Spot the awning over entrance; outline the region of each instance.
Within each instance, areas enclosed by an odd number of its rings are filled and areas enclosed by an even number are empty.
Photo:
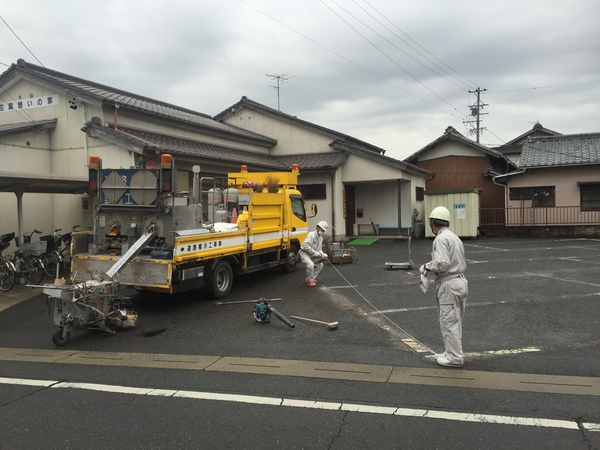
[[[27,132],[32,131],[39,131],[44,129],[48,129],[55,128],[57,123],[57,119],[49,119],[45,120],[33,121],[27,122],[10,124],[0,125],[0,136],[4,136],[18,134]]]
[[[14,172],[6,172],[0,171],[0,192],[10,193],[14,193],[17,198],[18,237],[20,238],[19,242],[23,242],[23,195],[26,193],[44,193],[67,194],[82,194],[88,192],[89,186],[89,180],[85,178],[66,177],[57,175],[33,174]]]
[[[82,177],[71,177],[56,175],[51,175],[0,171],[0,192],[27,193],[48,193],[71,194],[82,194],[87,192],[89,188],[89,179]]]

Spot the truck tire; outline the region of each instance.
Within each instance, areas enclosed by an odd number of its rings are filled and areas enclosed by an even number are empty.
[[[212,272],[211,281],[211,290],[214,297],[218,299],[223,299],[229,295],[233,286],[233,271],[229,262],[225,260],[220,260],[217,264]]]
[[[298,249],[295,245],[291,245],[287,253],[286,257],[286,261],[282,268],[285,273],[291,273],[295,271],[297,267],[299,259]]]

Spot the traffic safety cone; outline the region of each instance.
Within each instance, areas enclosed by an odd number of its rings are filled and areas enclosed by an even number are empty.
[[[237,210],[234,206],[231,217],[231,223],[233,224],[237,223],[237,217],[238,219]]]

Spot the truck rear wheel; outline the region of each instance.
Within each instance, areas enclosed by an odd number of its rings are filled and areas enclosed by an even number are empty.
[[[233,271],[229,262],[225,260],[220,260],[212,271],[211,286],[212,293],[216,299],[222,299],[229,295],[233,286]]]

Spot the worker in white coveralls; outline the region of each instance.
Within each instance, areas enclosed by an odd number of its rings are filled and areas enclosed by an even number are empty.
[[[322,251],[323,241],[323,234],[327,231],[328,225],[326,221],[321,220],[317,225],[315,230],[308,233],[302,245],[299,253],[302,261],[306,267],[306,276],[304,279],[305,284],[310,287],[315,287],[317,283],[316,279],[323,268],[324,262],[327,258],[327,254]]]
[[[429,223],[432,231],[436,236],[433,242],[432,251],[432,260],[420,267],[421,276],[426,286],[429,282],[435,283],[439,323],[444,344],[445,352],[437,357],[437,364],[448,367],[463,367],[462,328],[462,322],[465,314],[466,300],[468,293],[468,282],[465,277],[466,263],[463,243],[456,234],[449,229],[450,221],[450,214],[447,208],[440,206],[434,208],[429,216]]]

